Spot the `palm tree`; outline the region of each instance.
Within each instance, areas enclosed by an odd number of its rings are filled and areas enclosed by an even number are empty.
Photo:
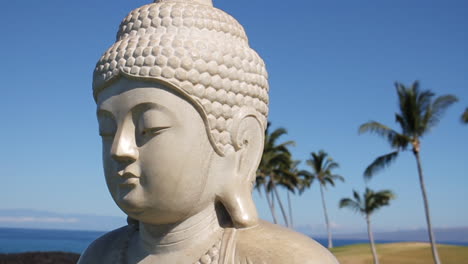
[[[288,141],[278,144],[277,141],[282,135],[287,134],[287,130],[281,127],[274,130],[273,132],[269,133],[270,124],[269,122],[265,134],[265,142],[264,149],[260,164],[257,170],[256,184],[255,188],[260,191],[261,187],[264,187],[265,195],[271,211],[274,223],[277,223],[277,219],[274,210],[274,198],[275,196],[281,209],[286,226],[289,226],[289,224],[284,207],[277,190],[276,185],[280,178],[284,175],[287,168],[290,168],[292,160],[288,147],[295,144],[293,141]],[[268,196],[272,191],[272,199]]]
[[[345,181],[342,176],[332,173],[332,170],[338,168],[339,164],[332,159],[325,151],[321,150],[317,153],[313,152],[311,154],[311,159],[306,160],[306,164],[312,168],[312,172],[305,171],[301,171],[300,174],[304,176],[309,181],[304,186],[309,186],[314,180],[318,180],[320,184],[320,189],[325,220],[327,229],[328,239],[328,248],[332,248],[333,246],[329,220],[327,209],[324,196],[324,189],[328,183],[334,187],[336,179],[337,180]]]
[[[376,250],[372,231],[371,226],[370,217],[375,211],[381,207],[388,205],[390,200],[394,199],[395,195],[389,190],[384,190],[375,192],[367,187],[361,199],[360,195],[357,192],[353,190],[353,194],[354,198],[345,198],[340,201],[339,205],[340,209],[345,207],[357,212],[361,213],[365,218],[367,225],[368,234],[372,252],[374,260],[374,264],[379,264],[379,262]]]
[[[424,180],[420,156],[420,139],[439,123],[440,119],[447,108],[458,100],[454,95],[446,95],[440,96],[432,100],[435,94],[428,90],[419,90],[419,82],[415,81],[409,88],[400,83],[395,83],[398,96],[399,106],[399,113],[395,113],[396,121],[401,128],[402,132],[400,133],[376,121],[372,121],[362,124],[359,129],[359,133],[372,132],[387,139],[394,151],[376,158],[365,170],[364,175],[365,179],[370,179],[373,175],[393,162],[397,157],[400,151],[404,151],[410,146],[415,157],[417,165],[421,190],[423,198],[429,236],[431,244],[433,257],[436,264],[440,264],[431,223],[428,200]]]
[[[287,214],[282,202],[282,201],[278,192],[278,189],[276,184],[280,182],[282,177],[283,169],[281,168],[275,168],[269,177],[268,186],[267,190],[269,191],[273,191],[272,196],[273,200],[275,196],[280,208],[286,228],[290,226]]]
[[[287,167],[280,171],[280,176],[278,180],[278,184],[286,189],[287,193],[288,211],[288,220],[289,226],[287,227],[293,228],[294,224],[293,221],[292,206],[290,194],[291,193],[295,194],[299,187],[300,181],[299,171],[297,167],[300,161],[296,160],[291,160]]]
[[[462,115],[461,119],[463,123],[468,124],[468,109],[467,107]]]
[[[260,167],[257,171],[256,181],[255,184],[255,188],[262,197],[262,188],[264,190],[268,205],[270,209],[270,212],[272,215],[273,222],[276,224],[278,223],[274,205],[274,197],[270,198],[270,192],[268,186],[269,186],[267,182],[266,175],[261,174],[259,173]]]

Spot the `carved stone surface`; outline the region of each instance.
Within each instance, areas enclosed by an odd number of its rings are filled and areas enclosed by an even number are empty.
[[[243,28],[233,17],[212,6],[211,0],[160,0],[134,10],[122,22],[114,45],[106,51],[97,64],[94,72],[93,89],[103,147],[103,162],[107,186],[116,204],[129,216],[128,225],[107,234],[93,242],[80,258],[79,263],[111,263],[115,264],[158,263],[210,263],[214,264],[251,263],[337,263],[336,259],[323,247],[309,238],[285,228],[259,220],[251,195],[256,170],[262,154],[268,107],[268,89],[267,74],[263,60],[250,48]]]

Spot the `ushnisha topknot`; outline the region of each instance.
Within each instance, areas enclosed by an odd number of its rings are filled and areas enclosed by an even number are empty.
[[[256,113],[265,129],[268,111],[268,78],[264,62],[254,50],[249,47],[248,40],[243,28],[233,17],[222,11],[213,7],[211,0],[158,0],[153,3],[135,9],[122,21],[117,36],[117,41],[104,54],[97,63],[93,77],[93,92],[95,100],[98,94],[120,76],[136,79],[166,83],[186,94],[199,106],[206,117],[207,130],[217,152],[223,154],[227,148],[232,147],[234,141],[230,132],[233,124],[233,119],[238,111],[243,108],[248,108]]]

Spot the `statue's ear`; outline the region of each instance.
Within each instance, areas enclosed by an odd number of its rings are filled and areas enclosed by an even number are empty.
[[[225,161],[235,166],[230,168],[234,175],[230,175],[227,180],[223,185],[222,190],[218,197],[225,207],[230,215],[234,225],[237,228],[244,228],[254,226],[258,223],[258,216],[255,205],[252,198],[252,190],[256,175],[256,171],[260,162],[261,156],[263,152],[264,138],[264,129],[262,123],[256,113],[243,110],[237,115],[233,122],[234,126],[231,132],[234,147],[234,151],[226,153]]]

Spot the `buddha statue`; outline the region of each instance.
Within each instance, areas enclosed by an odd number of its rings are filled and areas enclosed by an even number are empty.
[[[118,264],[171,263],[189,264],[193,263],[231,264],[338,263],[331,253],[309,237],[259,219],[251,194],[257,168],[262,155],[268,110],[268,82],[264,63],[257,53],[249,47],[248,40],[243,28],[234,18],[213,6],[211,0],[158,0],[131,12],[121,23],[115,44],[105,52],[96,65],[93,77],[93,94],[96,101],[106,183],[113,199],[120,209],[128,215],[128,225],[103,235],[91,244],[82,255],[78,263]]]

